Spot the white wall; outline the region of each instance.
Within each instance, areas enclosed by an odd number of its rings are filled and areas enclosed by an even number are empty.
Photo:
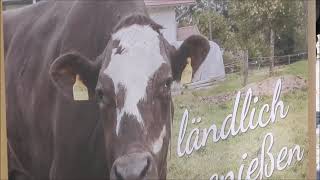
[[[151,18],[156,22],[164,27],[165,29],[162,30],[164,36],[170,43],[176,41],[176,33],[177,25],[175,19],[175,12],[174,7],[159,7],[155,8],[148,8],[148,11]]]

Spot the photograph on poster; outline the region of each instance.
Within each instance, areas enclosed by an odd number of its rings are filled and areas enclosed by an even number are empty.
[[[5,82],[8,179],[55,179],[59,180],[80,179],[208,179],[212,180],[237,179],[308,179],[309,175],[309,153],[314,152],[314,146],[310,146],[309,111],[309,67],[313,60],[308,59],[308,2],[301,0],[290,1],[276,0],[269,1],[251,0],[244,1],[222,0],[109,0],[87,1],[21,0],[3,0],[3,40]]]

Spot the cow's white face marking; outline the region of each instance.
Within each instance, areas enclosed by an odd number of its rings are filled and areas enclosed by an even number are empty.
[[[143,120],[137,106],[139,101],[143,99],[146,95],[146,88],[149,80],[156,71],[165,61],[160,52],[160,45],[159,34],[147,25],[133,25],[119,30],[119,31],[112,35],[112,40],[120,40],[120,46],[125,50],[121,53],[116,53],[116,49],[113,49],[110,63],[103,73],[107,75],[113,80],[116,94],[118,93],[118,85],[121,84],[126,88],[126,95],[124,105],[122,109],[117,109],[117,120],[116,133],[118,136],[122,117],[126,113],[129,115],[134,115],[139,123],[144,126]]]
[[[162,130],[158,138],[154,143],[153,141],[152,148],[152,152],[155,154],[159,153],[162,148],[163,144],[163,140],[166,134],[166,126],[163,126]]]

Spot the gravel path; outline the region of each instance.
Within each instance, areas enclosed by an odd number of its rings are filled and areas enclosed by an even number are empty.
[[[282,94],[285,94],[292,91],[300,89],[306,89],[307,87],[307,81],[301,77],[300,76],[288,75],[284,75],[286,76],[268,78],[262,81],[257,83],[253,83],[249,84],[241,89],[239,90],[242,92],[241,96],[245,96],[246,91],[250,88],[251,88],[254,96],[272,96],[274,92],[275,85],[277,81],[277,80],[281,78],[282,82]],[[206,103],[218,104],[230,100],[234,98],[237,92],[230,92],[228,93],[222,93],[217,95],[204,97],[199,97],[200,100]]]

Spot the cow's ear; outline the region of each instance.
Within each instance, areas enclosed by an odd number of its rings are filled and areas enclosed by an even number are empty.
[[[188,38],[181,44],[180,48],[175,51],[171,56],[171,64],[173,76],[174,81],[180,81],[182,72],[186,66],[188,57],[190,57],[192,62],[192,67],[194,71],[194,73],[205,59],[206,58],[210,48],[209,43],[209,42],[205,37],[198,35],[193,35]]]
[[[89,99],[92,99],[94,96],[95,88],[97,83],[99,72],[100,66],[101,66],[99,62],[94,62],[83,56],[78,53],[71,52],[73,53],[68,53],[63,55],[59,57],[51,64],[50,71],[50,75],[52,80],[55,85],[62,93],[64,95],[68,98],[73,98],[73,86],[76,80],[77,74],[83,84],[88,88]]]

